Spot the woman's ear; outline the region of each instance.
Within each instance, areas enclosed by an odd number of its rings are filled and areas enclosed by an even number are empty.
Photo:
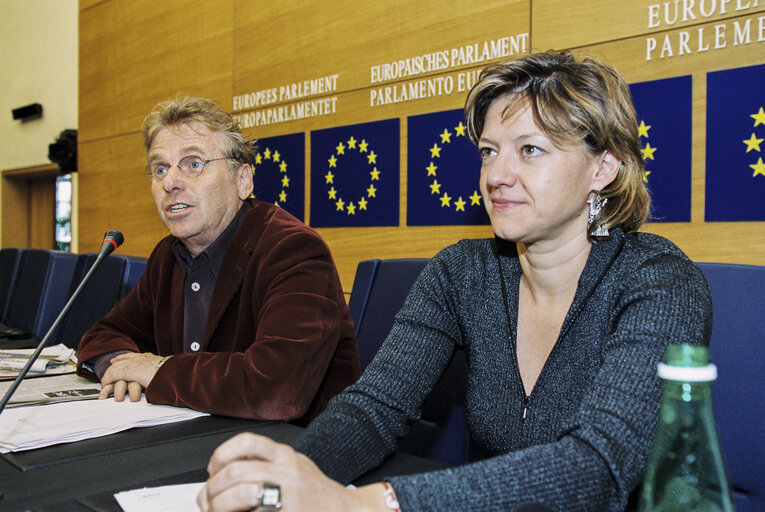
[[[620,169],[622,164],[622,160],[618,158],[612,153],[606,149],[598,158],[598,165],[593,176],[593,190],[602,190],[612,183],[616,178]]]

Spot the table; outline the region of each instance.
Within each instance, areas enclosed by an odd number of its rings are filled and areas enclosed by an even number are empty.
[[[291,443],[303,429],[295,425],[279,422],[261,422],[216,416],[210,416],[172,424],[130,430],[94,439],[42,448],[36,450],[0,455],[0,511],[32,510],[42,512],[94,511],[117,512],[121,510],[112,496],[115,492],[150,486],[203,481],[207,475],[205,469],[210,456],[218,445],[238,432],[247,431],[265,435],[279,442]],[[400,453],[389,459],[384,466],[359,480],[360,484],[379,480],[383,475],[406,474],[444,468],[446,464]]]

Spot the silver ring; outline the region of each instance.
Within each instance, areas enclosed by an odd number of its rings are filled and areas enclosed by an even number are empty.
[[[279,485],[263,482],[257,496],[260,502],[258,506],[253,510],[279,510],[282,506],[281,489]]]

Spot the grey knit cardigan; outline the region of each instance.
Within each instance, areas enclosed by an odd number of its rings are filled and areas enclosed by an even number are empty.
[[[625,234],[617,229],[613,239],[593,246],[558,339],[530,395],[526,397],[517,364],[515,346],[519,286],[521,270],[514,244],[497,239],[464,240],[438,253],[418,277],[383,346],[359,381],[333,400],[327,410],[310,425],[294,446],[307,455],[330,477],[346,484],[379,464],[397,448],[457,346],[464,347],[468,362],[466,416],[472,439],[491,456],[484,460],[445,470],[409,476],[389,477],[403,511],[480,511],[513,510],[518,503],[538,501],[558,510],[624,510],[632,493],[640,483],[657,421],[661,387],[655,369],[668,343],[708,344],[711,330],[711,300],[706,282],[697,267],[672,243],[654,234]]]

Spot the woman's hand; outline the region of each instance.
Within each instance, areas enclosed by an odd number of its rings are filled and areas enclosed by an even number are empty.
[[[358,490],[351,490],[325,476],[312,461],[289,446],[278,443],[266,437],[248,433],[242,433],[221,444],[214,452],[208,465],[209,478],[197,499],[202,512],[244,511],[251,510],[261,505],[264,484],[280,487],[281,510],[285,512],[298,512],[336,510],[375,510],[390,511],[385,505],[382,484],[374,484]]]

